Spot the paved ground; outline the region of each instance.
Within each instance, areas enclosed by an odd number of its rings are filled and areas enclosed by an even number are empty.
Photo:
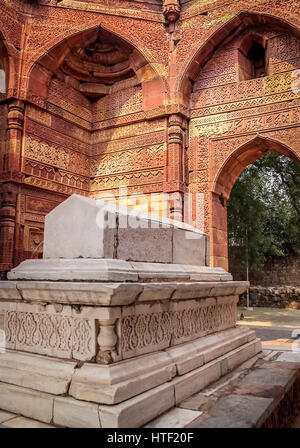
[[[276,350],[276,349],[288,351],[292,350],[292,344],[296,342],[297,337],[295,333],[299,330],[299,340],[300,338],[300,310],[291,310],[260,307],[254,307],[249,309],[241,308],[238,309],[239,316],[243,314],[244,318],[238,321],[238,325],[246,325],[254,329],[258,338],[260,338],[264,349]],[[300,415],[295,420],[292,427],[295,428],[300,428]],[[271,356],[274,352],[270,352],[269,356]]]
[[[242,312],[245,318],[238,323],[250,326],[263,327],[271,329],[275,329],[290,330],[290,332],[294,329],[300,329],[300,310],[281,309],[273,308],[258,307],[248,308],[238,308],[239,316]]]
[[[0,410],[0,428],[54,428],[54,426],[43,423],[32,419],[11,413],[6,411]]]
[[[275,347],[287,348],[293,344],[297,338],[297,330],[299,330],[299,343],[300,341],[300,310],[292,310],[258,307],[248,309],[244,308],[238,308],[238,315],[243,314],[244,318],[238,321],[238,325],[245,325],[251,327],[256,331],[257,337],[261,339],[263,344],[264,348],[271,348]]]
[[[264,342],[268,341],[272,341],[280,339],[291,339],[291,331],[287,329],[272,329],[264,327],[251,326],[256,332],[257,337],[261,339]]]

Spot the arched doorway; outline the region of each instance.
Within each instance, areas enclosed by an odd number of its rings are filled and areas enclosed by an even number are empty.
[[[220,169],[213,184],[211,195],[212,219],[211,226],[211,239],[213,254],[219,254],[219,244],[223,245],[224,266],[228,257],[227,236],[227,212],[226,203],[230,196],[230,194],[235,182],[246,167],[262,157],[270,151],[286,156],[299,163],[300,158],[295,151],[292,150],[287,146],[277,141],[261,137],[255,137],[254,139],[238,148],[233,152]]]
[[[186,92],[191,91],[189,103],[190,114],[188,159],[189,181],[189,192],[196,196],[197,192],[204,194],[204,230],[209,232],[211,240],[210,265],[228,268],[226,203],[235,180],[247,165],[263,155],[265,151],[272,150],[296,159],[300,157],[300,132],[299,107],[300,89],[294,87],[300,69],[300,43],[297,31],[283,21],[267,16],[252,14],[240,14],[217,32],[198,52],[182,80],[182,87]]]
[[[161,106],[164,100],[164,84],[153,66],[133,44],[102,27],[97,26],[67,37],[43,55],[34,63],[28,76],[21,80],[25,88],[22,115],[22,142],[20,166],[21,185],[17,201],[17,222],[14,241],[14,248],[7,251],[15,266],[26,258],[38,258],[42,256],[44,216],[69,195],[75,193],[86,196],[96,197],[104,191],[108,198],[119,192],[119,185],[125,185],[130,195],[134,190],[144,194],[162,191],[166,147],[165,140],[166,119],[152,115],[148,118],[147,111]]]
[[[249,279],[251,286],[256,285],[262,286],[293,285],[297,284],[297,266],[299,262],[300,242],[300,163],[276,151],[268,151],[265,155],[247,166],[235,182],[227,202],[228,236],[228,251],[229,269],[235,280],[242,280]]]

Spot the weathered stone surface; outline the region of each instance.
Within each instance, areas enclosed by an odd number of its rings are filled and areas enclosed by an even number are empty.
[[[234,296],[235,296],[246,289],[248,285],[248,282],[237,282],[227,281],[223,283],[219,282],[208,282],[183,282],[179,284],[175,292],[172,297],[174,299],[190,299],[202,297]]]
[[[259,368],[255,369],[255,371],[251,372],[241,381],[240,385],[248,385],[250,384],[264,386],[279,386],[283,388],[288,388],[291,382],[296,376],[296,372],[277,365],[277,363],[273,363],[269,368],[264,368],[264,364]]]
[[[46,393],[34,391],[34,390],[5,383],[0,383],[1,406],[3,409],[14,413],[23,415],[43,422],[50,423],[52,419],[53,404],[54,396]]]
[[[15,414],[8,412],[0,410],[0,423],[2,423],[15,417],[16,417],[16,414]]]
[[[208,236],[189,226],[189,230],[183,230],[184,225],[160,218],[154,219],[149,215],[119,206],[95,200],[74,194],[47,215],[45,224],[44,258],[49,259],[64,258],[68,259],[85,258],[116,258],[124,260],[145,262],[193,264],[206,266],[206,258]]]
[[[194,369],[199,367],[204,364],[204,359],[200,343],[200,349],[198,346],[197,341],[193,342],[188,342],[180,345],[166,349],[166,351],[176,365],[177,373],[178,375],[182,375]]]
[[[16,286],[16,282],[0,281],[0,300],[21,300],[22,298]]]
[[[276,361],[282,362],[299,363],[300,363],[300,355],[299,348],[297,351],[293,352],[288,352],[280,354],[278,358],[276,358]]]
[[[138,275],[134,272],[132,266],[124,260],[110,259],[85,259],[81,258],[71,259],[57,259],[26,260],[8,273],[8,279],[15,280],[62,281],[111,281],[115,282],[126,281],[138,281]],[[14,283],[9,283],[11,289]]]
[[[144,425],[154,418],[158,416],[175,405],[174,396],[174,387],[169,384],[165,384],[143,393],[124,402],[114,406],[99,406],[101,426],[104,428],[136,428]]]
[[[117,258],[132,261],[166,263],[172,263],[172,242],[173,228],[141,228],[125,229],[119,228],[118,235]]]
[[[167,279],[176,281],[177,280],[185,280],[189,281],[190,277],[188,273],[184,271],[183,265],[174,264],[154,263],[131,262],[131,264],[138,275],[140,280],[147,281],[151,280],[151,281],[155,280],[159,281],[161,279]]]
[[[257,426],[262,417],[267,411],[269,407],[272,403],[272,399],[268,398],[256,397],[248,395],[238,396],[240,395],[226,395],[228,396],[221,397],[213,407],[209,411],[209,415],[200,422],[195,425],[191,424],[190,427],[201,428],[248,428]]]
[[[191,423],[203,413],[191,410],[175,408],[145,425],[146,428],[184,428],[186,425]]]
[[[54,282],[30,281],[24,282],[20,281],[16,283],[25,300],[36,302],[46,302],[80,304],[103,305],[115,306],[116,305],[125,305],[134,302],[142,290],[142,285],[134,283],[124,284],[126,283],[94,283],[72,282]]]
[[[38,422],[40,421],[30,419],[23,417],[19,416],[21,417],[17,417],[5,422],[4,426],[8,428],[36,428],[40,429],[45,428],[55,428],[51,425],[48,425],[44,423]]]
[[[195,233],[181,229],[174,229],[173,238],[173,255],[172,262],[184,264],[205,266],[206,264],[207,236],[204,234],[202,235],[198,233]]]
[[[249,331],[232,334],[230,340],[225,339],[224,342],[220,341],[220,338],[217,339],[216,344],[207,349],[203,351],[203,355],[205,363],[206,363],[219,356],[221,356],[229,350],[233,350],[242,345],[256,338],[255,331],[246,329]]]
[[[6,383],[13,384],[31,389],[50,393],[56,395],[63,394],[67,392],[73,374],[75,370],[76,362],[58,360],[35,355],[16,352],[6,352],[1,354],[0,359],[0,381]]]
[[[175,366],[166,354],[161,352],[159,353],[138,358],[107,366],[87,364],[76,371],[72,379],[69,394],[77,399],[95,402],[99,403],[112,404],[121,402],[146,391],[169,381],[175,376]]]
[[[172,296],[172,299],[176,300],[179,299],[194,299],[202,297],[209,297],[212,290],[214,286],[214,284],[210,282],[196,283],[188,282],[181,282],[183,283],[178,283],[177,286],[176,290]]]
[[[127,262],[123,260],[113,259],[50,259],[26,260],[8,273],[8,279],[13,280],[60,281],[108,282],[135,281],[148,279],[167,280],[182,280],[203,282],[232,281],[232,276],[221,268],[214,268],[203,266],[177,264],[161,263]],[[6,296],[13,293],[12,299],[16,299],[21,298],[15,290],[18,282],[0,282],[0,291]],[[10,291],[4,292],[4,287],[10,288]]]
[[[236,328],[223,331],[222,332],[200,338],[195,341],[187,343],[167,349],[166,351],[176,364],[178,374],[182,375],[201,366],[202,365],[209,362],[242,345],[255,338],[255,332],[250,330],[245,327],[240,328]]]
[[[76,400],[68,397],[56,397],[54,400],[54,410],[53,423],[62,426],[73,428],[101,428],[99,413],[97,404],[90,403]]]
[[[233,369],[240,364],[250,358],[254,356],[262,350],[261,343],[259,339],[255,339],[237,348],[227,355],[225,355],[220,359],[224,362],[222,366],[223,369],[222,374],[226,374],[228,370],[229,371]]]
[[[177,285],[172,283],[149,283],[143,285],[143,291],[138,297],[137,301],[140,302],[163,300],[170,299],[172,295],[175,290]]]
[[[216,267],[212,267],[208,268],[208,266],[197,266],[189,264],[185,264],[187,265],[182,265],[182,269],[189,274],[190,280],[195,281],[209,281],[213,282],[218,281],[232,281],[232,275],[221,268]]]
[[[92,199],[77,195],[73,195],[66,200],[48,214],[45,219],[44,254],[44,258],[112,258],[114,253],[115,235],[116,230],[115,226],[112,228],[101,228],[100,221],[98,226],[97,221],[104,204],[98,203]]]
[[[207,395],[201,392],[199,393],[194,395],[184,400],[176,406],[180,408],[192,410],[197,411],[206,411],[210,409],[213,406],[217,399],[216,397],[207,396]]]
[[[172,383],[174,384],[175,390],[175,400],[177,404],[193,394],[198,392],[209,384],[215,381],[220,378],[221,374],[221,368],[219,360],[215,360],[178,378],[175,378]]]

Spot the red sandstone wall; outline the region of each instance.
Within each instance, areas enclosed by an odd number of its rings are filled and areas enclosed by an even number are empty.
[[[271,149],[298,159],[300,152],[299,124],[300,120],[299,105],[300,93],[292,90],[293,71],[300,67],[299,33],[300,29],[299,1],[270,0],[240,1],[217,0],[213,1],[181,0],[180,17],[174,26],[169,24],[161,0],[70,1],[67,8],[53,0],[46,5],[14,0],[0,0],[0,11],[2,19],[0,27],[1,46],[0,67],[5,66],[8,73],[7,93],[0,95],[0,135],[2,166],[5,153],[5,165],[1,175],[2,187],[0,214],[0,270],[6,270],[26,257],[41,256],[44,215],[72,192],[97,197],[104,192],[108,198],[118,194],[119,185],[127,186],[129,194],[157,194],[158,213],[165,213],[166,194],[204,193],[204,226],[211,236],[211,263],[227,267],[227,231],[226,202],[233,184],[243,168]],[[105,31],[106,41],[118,46],[129,56],[132,72],[129,78],[116,80],[109,93],[101,98],[92,98],[80,93],[78,81],[64,76],[62,66],[70,48],[84,48],[91,34],[99,28]],[[240,50],[242,34],[257,33],[267,43],[268,77],[241,81],[249,72],[249,64]],[[176,217],[176,205],[172,204],[171,216]],[[151,212],[147,204],[138,204],[142,208]],[[137,206],[133,198],[129,205]],[[195,197],[193,215],[195,221]]]
[[[283,153],[286,151],[285,145],[296,153],[300,150],[300,140],[299,125],[300,111],[298,102],[292,89],[292,72],[300,67],[300,42],[292,36],[281,32],[271,31],[267,28],[248,27],[244,33],[218,50],[201,71],[193,87],[190,103],[191,108],[189,160],[195,162],[189,166],[192,171],[190,187],[197,191],[213,191],[212,208],[207,207],[206,228],[210,228],[212,242],[214,246],[213,263],[222,265],[227,253],[227,232],[226,211],[218,199],[221,192],[227,199],[235,180],[247,165],[261,156],[270,147],[263,139],[270,139],[282,143],[283,147],[273,149]],[[243,61],[241,68],[240,49],[244,38],[251,34],[258,35],[267,40],[267,51],[268,75],[262,78],[240,81],[241,72],[244,68]],[[238,151],[240,147],[248,144],[240,157]]]

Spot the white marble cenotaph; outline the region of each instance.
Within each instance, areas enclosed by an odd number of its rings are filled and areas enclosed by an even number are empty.
[[[238,295],[245,291],[249,283],[232,281],[232,276],[222,269],[209,267],[209,239],[207,235],[183,223],[154,217],[77,195],[73,195],[47,215],[45,222],[44,258],[39,260],[27,260],[8,273],[8,281],[0,281],[0,326],[2,346],[0,350],[0,408],[45,422],[66,427],[141,427],[261,351],[261,344],[253,331],[236,325]]]

